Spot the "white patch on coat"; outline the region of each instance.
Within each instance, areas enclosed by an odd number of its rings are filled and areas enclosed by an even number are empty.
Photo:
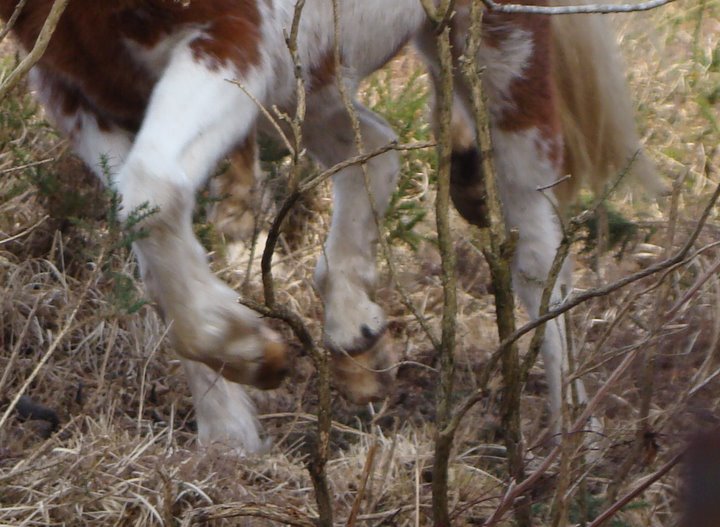
[[[236,144],[247,135],[258,112],[254,102],[240,89],[228,81],[237,77],[237,71],[228,67],[212,70],[196,60],[187,44],[183,49],[174,51],[172,59],[154,90],[143,121],[125,167],[118,178],[118,187],[123,197],[123,204],[129,210],[146,201],[161,208],[174,198],[167,195],[167,183],[193,191],[203,184],[218,161]],[[264,98],[268,79],[253,67],[243,78],[244,88],[260,100]],[[159,184],[157,191],[153,188],[156,180]]]
[[[478,60],[485,69],[483,76],[484,84],[488,97],[492,103],[489,108],[493,116],[498,118],[507,110],[516,110],[515,103],[511,96],[511,86],[514,81],[523,77],[526,69],[530,63],[533,56],[534,46],[531,33],[525,30],[514,27],[508,27],[505,31],[498,47],[481,45],[478,55]],[[499,31],[499,27],[492,30]]]
[[[131,56],[135,61],[143,66],[153,79],[158,79],[162,74],[169,63],[174,52],[185,47],[191,41],[201,37],[203,33],[198,29],[184,29],[170,34],[160,39],[154,46],[146,46],[132,39],[125,39],[124,44]]]
[[[390,10],[385,0],[364,0],[360,2],[341,0],[339,4],[339,33],[342,40],[341,50],[344,69],[343,78],[352,88],[363,78],[382,65],[417,29],[426,18],[419,0],[396,0]],[[294,66],[285,41],[285,32],[289,33],[296,4],[296,0],[273,0],[271,8],[259,2],[262,22],[262,41],[261,50],[264,55],[264,62],[271,68],[274,79],[267,103],[284,107],[294,102]],[[307,0],[301,15],[297,47],[306,82],[310,77],[310,72],[334,53],[335,32],[332,0]]]

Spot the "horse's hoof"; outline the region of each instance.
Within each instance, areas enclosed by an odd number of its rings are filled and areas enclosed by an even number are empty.
[[[390,337],[384,336],[375,342],[372,347],[361,353],[354,354],[333,352],[332,361],[332,370],[335,386],[342,395],[351,402],[357,404],[365,404],[382,400],[390,393],[396,373],[396,358],[391,350]]]

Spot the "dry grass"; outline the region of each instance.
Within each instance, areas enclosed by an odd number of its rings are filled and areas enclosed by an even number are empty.
[[[225,451],[197,449],[190,398],[158,318],[150,306],[137,304],[143,293],[132,258],[125,249],[110,250],[122,237],[103,221],[108,199],[90,180],[26,97],[19,92],[0,106],[0,442],[0,525],[161,525],[203,523],[237,525],[304,524],[316,514],[312,488],[304,463],[314,433],[315,383],[309,358],[298,355],[290,380],[279,391],[255,394],[273,447],[265,457],[238,460]],[[715,269],[720,253],[714,246],[720,227],[716,213],[695,247],[703,250],[667,275],[661,288],[652,277],[608,297],[582,305],[570,314],[581,371],[594,393],[627,352],[641,344],[641,354],[600,406],[606,433],[589,467],[574,456],[570,518],[579,523],[583,507],[591,517],[603,509],[614,478],[626,471],[618,493],[631,489],[673,456],[690,431],[718,424],[718,343],[720,339],[720,284]],[[431,221],[432,185],[431,154],[405,155],[405,186],[388,225],[399,270],[395,283],[384,280],[377,295],[389,313],[394,344],[407,363],[399,369],[397,388],[386,407],[358,408],[334,399],[335,424],[328,472],[335,498],[336,521],[349,517],[369,452],[376,452],[357,525],[428,525],[436,373],[431,345],[415,320],[401,304],[400,285],[434,329],[438,328],[442,293]],[[720,2],[713,0],[619,18],[632,88],[640,108],[641,127],[650,153],[667,178],[684,176],[674,249],[684,243],[707,195],[719,179],[720,153]],[[477,525],[492,512],[507,484],[496,398],[491,396],[470,412],[459,432],[451,465],[451,505],[457,525]],[[458,399],[474,390],[476,375],[497,343],[487,271],[460,220],[455,218],[462,290],[458,310]],[[636,225],[620,258],[605,257],[600,275],[591,252],[577,257],[576,287],[587,288],[615,279],[660,258],[667,244],[669,199],[654,203],[637,193],[615,199],[613,205]],[[312,271],[326,227],[329,193],[323,188],[313,206],[321,210],[277,255],[278,300],[293,306],[319,335],[320,306],[311,286]],[[404,56],[364,88],[367,98],[402,129],[403,140],[428,138],[424,116],[424,75],[415,77],[416,91],[407,94],[407,80],[419,66]],[[674,526],[677,504],[677,473],[656,482],[613,519],[615,526]],[[249,243],[227,243],[211,232],[215,269],[237,289],[259,298],[259,262],[248,262]],[[523,398],[523,425],[532,468],[538,466],[549,449],[535,443],[543,431],[545,388],[540,366],[535,367]],[[644,356],[655,361],[655,382],[644,447],[634,451]],[[51,420],[21,420],[17,412],[1,417],[32,375],[24,395],[57,414],[59,429],[53,433]],[[539,525],[549,525],[558,466],[553,466],[532,494],[534,515]],[[696,285],[698,289],[662,325],[657,322]],[[6,52],[0,63],[7,69],[13,57]],[[633,299],[614,327],[628,297]]]

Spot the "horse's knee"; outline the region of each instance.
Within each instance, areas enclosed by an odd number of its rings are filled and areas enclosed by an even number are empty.
[[[121,220],[133,222],[142,217],[145,225],[161,222],[168,223],[175,228],[185,222],[189,223],[194,203],[194,195],[192,186],[188,185],[182,169],[178,164],[153,158],[153,156],[133,153],[123,167],[114,183],[121,198]]]

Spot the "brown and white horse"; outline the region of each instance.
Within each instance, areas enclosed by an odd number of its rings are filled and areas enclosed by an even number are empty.
[[[70,0],[43,58],[31,73],[32,85],[56,126],[70,138],[77,154],[103,179],[110,178],[120,194],[125,215],[147,203],[159,211],[144,221],[149,235],[133,244],[147,289],[161,310],[186,369],[195,402],[201,442],[226,441],[251,453],[262,446],[252,404],[240,384],[271,388],[277,386],[287,368],[285,344],[253,312],[237,303],[237,293],[212,274],[190,223],[195,194],[221,158],[244,144],[249,148],[254,127],[271,128],[260,116],[258,104],[290,110],[295,106],[295,67],[284,38],[292,24],[296,0]],[[478,56],[488,97],[499,187],[508,226],[520,232],[513,268],[514,287],[532,316],[538,312],[542,287],[562,235],[552,201],[538,190],[557,181],[566,172],[606,173],[624,165],[637,149],[637,136],[611,37],[597,16],[568,18],[486,12],[483,18],[482,44]],[[380,340],[387,326],[383,310],[374,302],[376,225],[373,209],[383,212],[394,189],[400,164],[396,152],[388,152],[368,161],[369,194],[360,167],[350,167],[335,175],[332,225],[314,277],[325,305],[324,334],[349,398],[361,402],[378,398],[387,382],[386,374],[371,371],[388,367],[389,360]],[[431,27],[419,0],[339,0],[339,27],[342,73],[334,67],[335,32],[332,0],[307,0],[300,18],[297,47],[307,87],[307,114],[302,131],[307,149],[318,162],[328,167],[357,154],[352,126],[337,85],[343,81],[353,94],[359,82],[394,56],[407,42],[414,40],[435,78],[439,68]],[[458,73],[454,106],[453,194],[460,213],[472,222],[478,221],[481,176],[469,108],[470,90]],[[542,349],[549,383],[552,419],[558,423],[564,358],[564,328],[561,320],[549,324]],[[12,29],[24,48],[32,47],[53,0],[32,0],[24,6]],[[388,123],[356,101],[355,106],[367,151],[396,139]],[[462,55],[469,21],[467,0],[458,2],[452,25],[455,57]],[[18,0],[0,0],[0,16],[8,21]],[[561,285],[570,285],[569,269],[564,269],[552,298],[559,301]],[[368,369],[345,360],[346,354],[361,357]]]

